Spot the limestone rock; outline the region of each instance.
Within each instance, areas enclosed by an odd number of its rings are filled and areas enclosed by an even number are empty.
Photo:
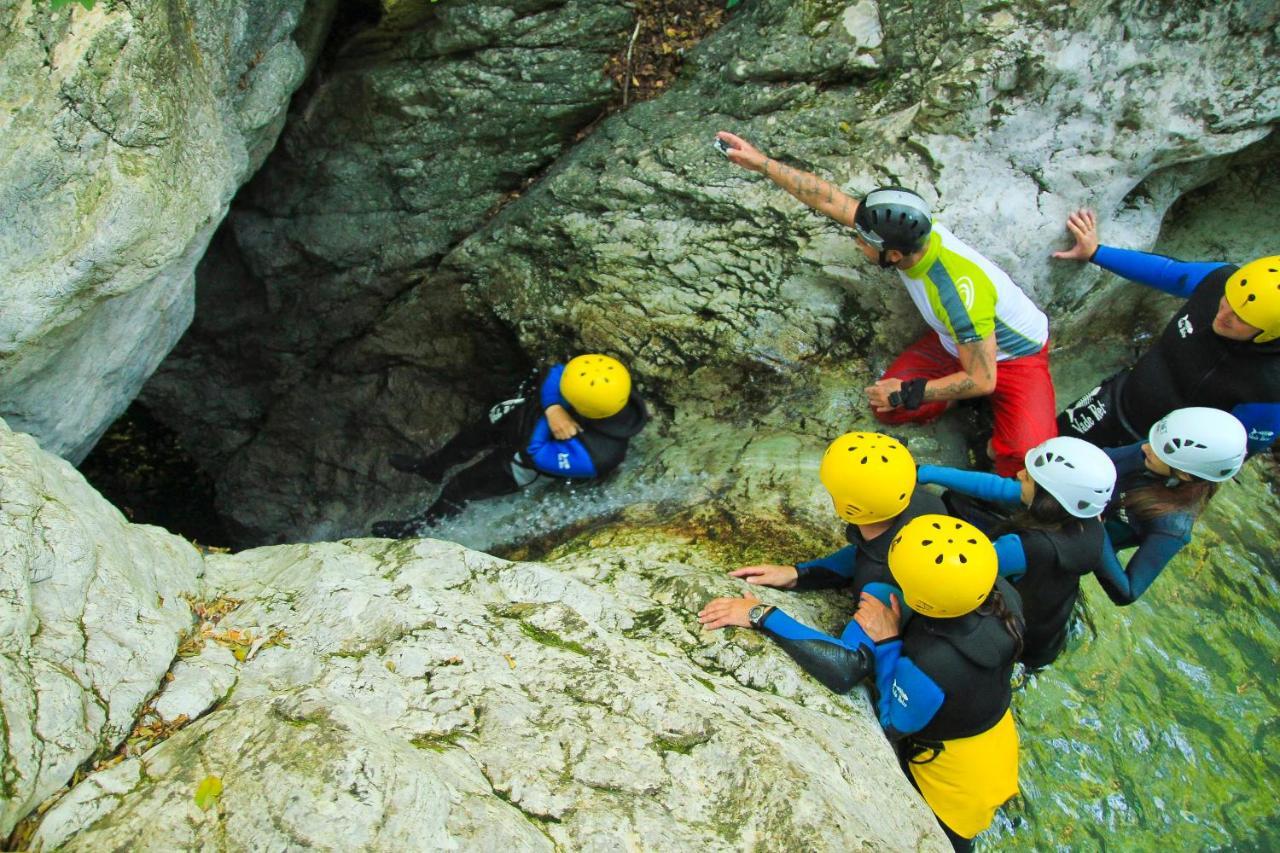
[[[193,308],[193,272],[235,191],[259,166],[278,134],[288,99],[303,77],[327,26],[333,0],[262,0],[137,7],[104,1],[88,11],[75,4],[56,10],[36,0],[4,0],[0,5],[0,97],[7,107],[0,133],[0,272],[6,284],[0,312],[0,412],[14,428],[36,435],[45,448],[78,461],[132,399],[190,322]]]
[[[68,464],[40,451],[31,437],[11,432],[0,422],[0,644],[0,733],[0,836],[7,836],[15,822],[68,780],[86,759],[107,757],[132,729],[135,716],[158,686],[192,617],[183,596],[194,594],[202,563],[192,545],[157,528],[133,525],[91,489]]]
[[[172,723],[182,716],[194,721],[227,693],[235,683],[238,670],[236,659],[230,650],[215,643],[207,643],[198,656],[188,660],[180,660],[172,669],[173,680],[165,685],[154,706],[156,712],[165,723]]]
[[[703,634],[693,618],[697,604],[732,584],[677,559],[661,543],[572,556],[551,564],[512,563],[432,539],[400,543],[368,540],[307,546],[282,546],[207,558],[205,597],[225,595],[245,602],[219,625],[285,636],[244,662],[236,689],[218,708],[135,761],[87,778],[45,816],[35,840],[49,846],[96,850],[130,840],[149,848],[190,848],[233,837],[261,848],[301,845],[330,849],[414,849],[429,838],[439,846],[598,849],[742,849],[789,838],[808,849],[895,848],[946,849],[931,816],[909,789],[861,689],[849,698],[835,696],[799,673],[781,651],[753,632]],[[218,775],[224,787],[215,810],[201,813],[191,799],[205,775]],[[821,612],[796,599],[787,605],[812,620]]]

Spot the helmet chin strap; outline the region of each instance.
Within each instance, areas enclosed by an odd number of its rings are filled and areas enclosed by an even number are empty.
[[[883,248],[879,250],[879,256],[878,263],[881,268],[889,268],[893,266],[893,262],[887,260],[887,250]]]

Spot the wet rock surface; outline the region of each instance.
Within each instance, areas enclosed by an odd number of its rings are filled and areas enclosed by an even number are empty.
[[[723,575],[724,548],[701,540],[705,524],[651,526],[642,533],[563,552],[548,562],[510,562],[447,542],[364,540],[267,548],[201,559],[179,538],[116,520],[116,528],[96,530],[97,549],[109,552],[142,537],[153,549],[132,548],[136,573],[183,578],[205,614],[218,610],[216,628],[189,635],[170,681],[162,678],[191,615],[176,590],[164,589],[163,641],[149,646],[127,613],[154,600],[152,588],[119,586],[111,604],[130,654],[111,663],[99,680],[124,679],[134,688],[111,727],[122,735],[160,682],[155,711],[189,716],[168,738],[88,775],[44,811],[28,838],[45,849],[293,847],[401,849],[421,844],[589,849],[636,845],[649,849],[742,849],[800,837],[813,849],[887,848],[945,849],[945,839],[900,772],[863,690],[837,697],[800,673],[782,652],[754,631],[701,632],[693,615],[703,601],[738,586]],[[28,478],[61,475],[69,482],[55,497],[32,498],[33,515],[52,515],[59,503],[83,518],[101,502],[67,466],[6,431],[5,444],[25,445],[22,470],[4,469],[6,495]],[[40,750],[78,733],[79,721],[33,710],[45,690],[36,678],[6,678],[7,751],[23,742],[15,733],[39,719]],[[6,524],[6,554],[20,548],[47,562],[70,521],[46,521],[44,534]],[[8,828],[46,793],[70,780],[78,761],[48,762],[41,789],[5,802]],[[841,602],[827,597],[765,593],[817,625],[840,620]],[[219,778],[222,791],[208,809],[199,808],[195,792],[210,775]],[[6,779],[34,778],[24,756],[5,751]],[[45,613],[41,637],[75,624],[66,614]],[[69,583],[70,568],[59,565],[49,583]]]

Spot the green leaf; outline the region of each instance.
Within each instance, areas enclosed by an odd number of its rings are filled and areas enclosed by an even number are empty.
[[[205,778],[197,787],[194,798],[194,802],[201,810],[206,811],[213,806],[222,792],[222,784],[219,777],[211,775]]]
[[[725,7],[726,10],[734,8],[735,6],[739,4],[740,0],[726,0]]]

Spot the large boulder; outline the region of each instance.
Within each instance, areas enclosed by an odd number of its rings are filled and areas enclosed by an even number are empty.
[[[863,688],[837,697],[803,674],[779,648],[754,631],[703,632],[694,617],[701,603],[740,585],[723,576],[721,535],[694,518],[669,526],[620,525],[605,542],[584,542],[543,562],[512,562],[441,541],[360,540],[200,556],[187,542],[153,528],[129,525],[64,462],[38,449],[31,437],[0,431],[2,623],[6,628],[0,687],[5,725],[0,746],[2,835],[60,786],[73,783],[22,827],[18,843],[46,849],[221,849],[295,847],[386,849],[517,846],[523,849],[742,849],[795,839],[808,849],[947,849],[941,830],[900,771]],[[764,592],[804,620],[834,629],[847,618],[848,597]],[[790,519],[755,517],[754,546],[817,547]],[[133,729],[126,751],[72,776],[89,759],[106,759]]]
[[[237,189],[257,169],[276,140],[290,95],[301,83],[327,29],[334,0],[218,0],[191,5],[99,3],[91,10],[26,0],[0,1],[0,99],[6,104],[0,130],[0,276],[6,282],[0,312],[0,412],[14,428],[34,434],[45,448],[78,462],[131,401],[191,322],[195,269]]]
[[[156,527],[131,525],[67,463],[41,451],[30,436],[12,432],[0,420],[0,837],[7,836],[17,821],[60,787],[88,760],[108,757],[132,730],[138,713],[159,685],[192,618],[186,599],[195,595],[202,562],[192,545]]]

